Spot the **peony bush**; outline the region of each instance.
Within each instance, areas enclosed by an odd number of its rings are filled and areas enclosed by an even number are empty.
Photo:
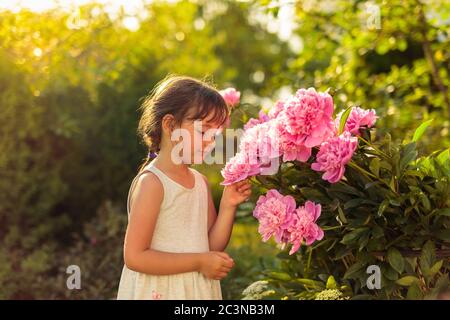
[[[340,298],[418,299],[428,297],[438,297],[447,290],[449,283],[450,229],[450,169],[449,150],[438,150],[427,156],[418,156],[417,144],[431,121],[424,122],[410,139],[406,138],[403,143],[395,143],[389,135],[376,137],[376,111],[351,106],[337,114],[331,94],[310,88],[299,90],[286,100],[277,101],[268,112],[260,110],[257,117],[246,121],[238,152],[225,165],[222,171],[224,186],[248,178],[258,189],[256,202],[252,214],[259,224],[258,230],[264,242],[272,238],[279,247],[280,270],[267,270],[261,280],[270,288],[264,299],[314,299],[330,295],[323,293],[337,291]],[[370,270],[379,270],[373,278]]]

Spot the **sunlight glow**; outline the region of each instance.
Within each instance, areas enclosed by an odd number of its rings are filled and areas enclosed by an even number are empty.
[[[138,13],[145,3],[151,2],[151,0],[10,0],[0,2],[0,10],[5,9],[17,12],[23,9],[28,9],[36,12],[40,12],[55,8],[59,8],[67,10],[72,10],[77,7],[90,3],[99,3],[107,6],[109,10],[118,12],[122,8],[126,14],[134,15]]]

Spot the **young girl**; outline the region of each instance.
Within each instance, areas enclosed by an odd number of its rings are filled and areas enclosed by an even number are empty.
[[[234,261],[224,250],[228,244],[237,206],[248,198],[251,193],[250,184],[246,180],[224,187],[218,214],[216,212],[208,182],[204,175],[189,166],[199,156],[202,160],[214,145],[214,139],[203,139],[207,129],[220,133],[229,113],[228,107],[219,92],[209,84],[189,77],[179,76],[170,76],[159,83],[152,93],[142,104],[143,114],[139,124],[139,130],[151,154],[158,154],[153,160],[150,155],[131,184],[127,200],[128,222],[124,245],[124,264],[118,291],[118,299],[222,299],[220,280],[225,277],[234,265]],[[189,133],[191,139],[174,139],[172,134],[175,129]],[[183,145],[181,152],[182,162],[178,161],[172,152],[179,142]],[[201,120],[201,131],[194,124],[195,120]],[[200,139],[200,144],[194,143],[195,139]]]

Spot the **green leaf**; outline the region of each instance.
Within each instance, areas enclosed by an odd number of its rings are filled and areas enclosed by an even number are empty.
[[[337,288],[337,284],[333,276],[329,276],[327,280],[326,287],[326,289],[335,289]]]
[[[427,196],[425,195],[427,194],[421,194],[420,197],[422,203],[424,207],[427,211],[431,209],[431,204]]]
[[[443,262],[443,260],[441,260],[437,262],[430,268],[428,276],[431,277],[432,277],[436,274],[438,273],[442,266]]]
[[[352,199],[348,201],[344,204],[344,209],[349,209],[355,207],[357,207],[365,201],[365,199],[357,198],[356,199]]]
[[[444,208],[442,209],[438,209],[435,213],[436,215],[449,216],[450,216],[450,208]]]
[[[449,276],[447,273],[445,273],[441,275],[435,283],[435,288],[432,290],[437,294],[446,291],[450,285]]]
[[[404,268],[404,259],[400,252],[396,249],[396,248],[392,247],[388,250],[387,255],[387,259],[392,268],[398,272],[400,274],[403,272]]]
[[[450,241],[450,229],[443,229],[445,230],[440,230],[435,232],[435,236],[440,239],[446,241]]]
[[[397,280],[396,283],[402,286],[409,286],[413,284],[414,283],[419,282],[419,279],[417,277],[413,276],[406,276]]]
[[[359,197],[364,196],[364,194],[355,188],[345,184],[339,183],[332,185],[328,188],[330,190],[328,191],[343,193],[354,195]]]
[[[321,192],[315,188],[305,187],[299,189],[304,197],[313,201],[321,202],[325,202],[329,201],[329,198]]]
[[[360,237],[358,241],[359,245],[359,251],[360,251],[367,246],[369,239],[370,235],[368,231],[367,233],[365,233]]]
[[[396,270],[389,266],[386,266],[382,271],[383,276],[392,281],[394,281],[398,280],[399,276],[399,274]]]
[[[380,168],[383,168],[389,171],[393,170],[392,169],[392,165],[389,163],[385,161],[381,161],[380,164]]]
[[[345,216],[344,212],[340,206],[338,206],[338,208],[339,218],[342,223],[345,224],[347,223],[347,220]]]
[[[422,249],[421,254],[419,261],[419,264],[421,269],[424,274],[429,274],[430,268],[434,265],[435,261],[435,248],[434,243],[430,240],[425,243],[425,244]]]
[[[388,206],[389,202],[389,199],[384,199],[386,200],[383,200],[378,209],[377,215],[382,217],[383,213]]]
[[[347,119],[350,114],[353,107],[348,107],[342,114],[340,119],[339,130],[339,134],[341,134],[343,132]]]
[[[382,228],[379,226],[374,226],[372,229],[372,235],[373,239],[378,239],[382,237],[384,237],[384,232],[383,228]]]
[[[407,292],[407,299],[412,300],[419,300],[423,299],[423,293],[420,288],[419,284],[417,282],[413,282],[409,288]]]
[[[416,142],[417,141],[419,140],[429,125],[432,123],[433,119],[431,119],[424,122],[415,130],[412,141]]]
[[[317,288],[322,288],[324,287],[322,282],[310,279],[302,278],[297,278],[293,281],[302,284],[306,286]]]
[[[364,266],[362,263],[358,262],[356,262],[356,263],[349,267],[345,273],[343,279],[346,279],[353,278],[353,276],[364,268]]]
[[[439,166],[442,167],[444,175],[445,176],[450,178],[450,148],[448,148],[443,151],[436,157],[436,161]]]
[[[402,156],[400,162],[400,169],[401,171],[412,161],[417,157],[416,143],[415,142],[411,142],[405,146],[404,147],[402,151]]]
[[[289,255],[287,251],[282,251],[280,252],[275,256],[280,259],[291,260],[295,259],[295,255]]]
[[[356,229],[345,235],[341,241],[342,244],[349,244],[353,242],[358,239],[361,235],[367,231],[369,229],[366,227],[362,227],[364,228],[360,228]]]
[[[369,168],[372,173],[376,176],[379,177],[380,162],[380,158],[374,158],[370,163]]]
[[[285,281],[288,281],[292,279],[291,277],[288,273],[282,272],[270,272],[269,271],[268,276],[274,279]]]

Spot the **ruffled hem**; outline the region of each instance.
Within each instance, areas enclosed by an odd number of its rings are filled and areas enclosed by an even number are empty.
[[[220,281],[206,278],[201,272],[192,272],[170,275],[149,275],[133,271],[124,266],[119,286],[117,299],[120,300],[222,300]]]

